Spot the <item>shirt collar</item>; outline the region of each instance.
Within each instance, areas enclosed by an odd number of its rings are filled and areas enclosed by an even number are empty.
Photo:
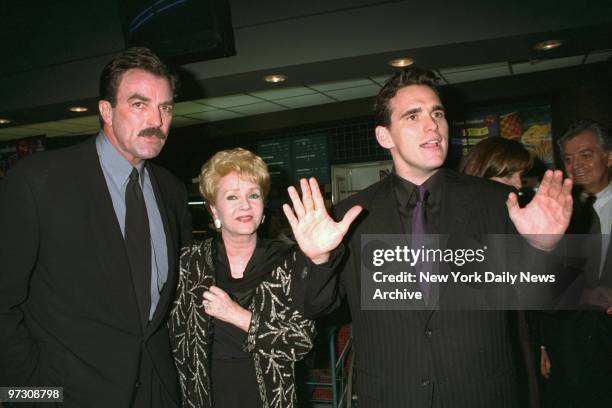
[[[133,168],[132,164],[128,162],[110,142],[104,132],[100,131],[96,139],[96,147],[101,164],[108,175],[119,188],[126,183]],[[142,185],[144,166],[144,161],[141,161],[136,167],[140,176],[141,183]]]
[[[607,204],[611,199],[612,201],[612,181],[608,186],[598,193],[595,194],[596,198],[596,202],[592,205],[597,209],[601,208]]]
[[[612,195],[612,182],[608,184],[608,186],[598,193],[595,194],[597,198],[598,201],[603,199],[607,199],[611,197]]]
[[[417,185],[401,177],[394,172],[392,173],[393,181],[393,186],[399,206],[403,208],[416,205],[417,199],[416,190],[417,192]],[[429,193],[427,200],[427,205],[435,205],[439,204],[441,195],[442,171],[439,170],[423,183],[427,189]]]

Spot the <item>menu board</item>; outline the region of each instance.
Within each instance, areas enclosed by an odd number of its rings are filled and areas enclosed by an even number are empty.
[[[498,125],[497,116],[493,114],[471,114],[466,120],[453,122],[453,136],[452,134],[451,144],[456,145],[461,152],[461,155],[466,155],[470,147],[489,137],[494,137],[498,136]]]
[[[285,185],[298,183],[301,178],[315,177],[321,184],[330,182],[330,170],[327,137],[324,133],[293,138],[285,138],[258,142],[257,153],[267,164],[273,181]]]
[[[310,136],[293,139],[294,163],[294,168],[295,182],[301,178],[314,177],[322,184],[330,182],[330,173],[328,153],[327,140],[326,135],[310,135]]]
[[[257,147],[257,153],[266,163],[272,179],[272,181],[281,182],[291,180],[292,170],[292,165],[291,144],[289,139],[278,139],[280,140],[268,141],[259,141]]]

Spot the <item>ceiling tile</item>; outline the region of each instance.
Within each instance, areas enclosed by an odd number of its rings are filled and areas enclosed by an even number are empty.
[[[590,52],[587,56],[585,63],[587,63],[604,62],[609,61],[612,56],[612,50],[599,50],[601,51],[596,51]]]
[[[190,102],[182,102],[174,104],[173,115],[184,115],[198,112],[202,112],[212,110],[216,109],[215,108],[198,103]]]
[[[512,64],[512,71],[516,74],[521,74],[548,70],[580,65],[585,56],[579,55],[581,56],[576,56],[544,60],[533,61],[521,63]]]
[[[501,63],[487,64],[441,69],[438,71],[449,84],[453,84],[467,82],[510,75],[510,71],[507,62],[499,62]]]
[[[5,131],[4,128],[0,134],[4,135],[19,136],[25,137],[26,136],[32,136],[41,135],[45,133],[44,131],[37,129],[28,128],[24,127],[15,127],[11,128],[7,128]]]
[[[299,96],[290,98],[287,98],[275,101],[277,103],[292,109],[323,104],[335,102],[335,100],[325,95],[316,93],[316,94]]]
[[[370,82],[370,85],[339,90],[331,91],[326,92],[326,94],[338,100],[342,101],[354,99],[361,98],[369,97],[377,95],[380,89],[380,85],[375,85]]]
[[[282,110],[288,109],[275,103],[267,102],[261,102],[252,104],[229,108],[233,111],[246,115],[254,115],[277,111]]]
[[[69,133],[79,132],[84,129],[84,126],[72,123],[65,123],[63,120],[58,122],[47,122],[34,124],[30,124],[23,127],[35,129],[39,129],[55,131],[63,131]]]
[[[250,95],[263,99],[268,100],[272,100],[274,101],[280,99],[305,95],[317,93],[312,89],[305,87],[291,87],[289,88],[285,88],[254,92],[250,93]]]
[[[99,128],[99,116],[97,115],[88,115],[90,116],[85,116],[69,119],[62,120],[61,122],[66,123],[80,125],[88,127],[92,127],[93,126]]]
[[[362,79],[334,82],[321,84],[309,85],[309,87],[316,90],[321,92],[325,92],[350,88],[357,87],[361,87],[374,84],[370,79],[363,78]]]
[[[186,117],[194,118],[207,121],[217,121],[242,117],[243,115],[237,113],[224,110],[213,110],[215,111],[201,112],[188,115]]]
[[[260,102],[261,100],[252,96],[244,94],[238,94],[229,96],[210,98],[202,99],[195,101],[198,103],[202,103],[213,107],[220,108],[226,108],[250,104]]]
[[[198,119],[182,116],[173,116],[171,126],[174,127],[180,127],[204,123],[203,121]]]
[[[97,133],[97,129],[96,131],[89,131],[73,132],[69,132],[58,130],[45,130],[44,134],[48,137],[70,136],[76,136],[87,135],[89,134],[93,135]]]
[[[382,87],[387,80],[391,77],[391,74],[387,75],[373,77],[370,78],[371,80],[377,83]]]

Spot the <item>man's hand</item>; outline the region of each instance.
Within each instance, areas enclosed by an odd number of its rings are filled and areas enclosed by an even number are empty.
[[[598,286],[593,288],[585,288],[582,293],[581,301],[588,304],[599,307],[605,310],[607,314],[612,315],[612,288],[603,286]]]
[[[511,193],[506,203],[508,208],[510,218],[518,231],[533,247],[546,251],[551,251],[562,237],[568,227],[572,212],[572,198],[571,194],[572,184],[570,179],[563,180],[563,173],[558,170],[547,170],[543,178],[539,188],[533,200],[524,208],[519,208],[518,199],[515,193]]]
[[[551,378],[550,377],[551,371],[551,362],[548,354],[547,353],[546,349],[544,346],[540,346],[541,353],[540,364],[540,372],[543,377],[547,379]]]
[[[283,210],[293,231],[294,236],[301,250],[313,263],[318,264],[327,262],[330,252],[338,246],[352,223],[362,210],[361,206],[355,206],[348,211],[340,222],[335,222],[328,213],[316,179],[312,177],[308,180],[301,178],[300,185],[303,194],[301,199],[294,187],[289,187],[288,192],[293,205],[293,209],[287,204],[283,204]]]

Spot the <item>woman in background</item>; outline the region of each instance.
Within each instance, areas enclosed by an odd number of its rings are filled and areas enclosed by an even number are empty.
[[[483,140],[471,148],[464,160],[462,169],[465,174],[488,179],[508,185],[520,190],[522,186],[522,176],[533,166],[533,157],[525,147],[518,141],[497,137]],[[517,315],[517,323],[522,354],[527,373],[527,385],[529,396],[529,404],[532,408],[539,407],[539,396],[537,384],[537,379],[529,333],[529,329],[524,311],[519,311]],[[544,349],[541,358],[542,371],[547,363],[549,370],[550,364]]]
[[[270,188],[270,176],[263,160],[249,151],[239,148],[219,152],[203,165],[200,176],[200,191],[211,211],[219,236],[196,242],[182,251],[177,292],[169,323],[174,355],[183,397],[183,406],[229,408],[237,407],[290,408],[297,406],[294,375],[294,363],[306,355],[312,347],[315,334],[313,322],[303,317],[293,305],[300,297],[295,294],[297,282],[328,262],[330,252],[339,245],[350,224],[359,213],[357,208],[338,224],[327,214],[316,180],[301,180],[304,195],[301,200],[292,186],[289,192],[296,211],[284,208],[300,248],[280,242],[260,238],[256,232],[264,219],[264,200]]]
[[[490,179],[504,184],[512,186],[519,190],[521,189],[521,177],[523,173],[530,169],[533,163],[533,158],[527,149],[518,141],[498,137],[483,140],[471,148],[464,160],[462,170],[466,174],[478,177]]]

